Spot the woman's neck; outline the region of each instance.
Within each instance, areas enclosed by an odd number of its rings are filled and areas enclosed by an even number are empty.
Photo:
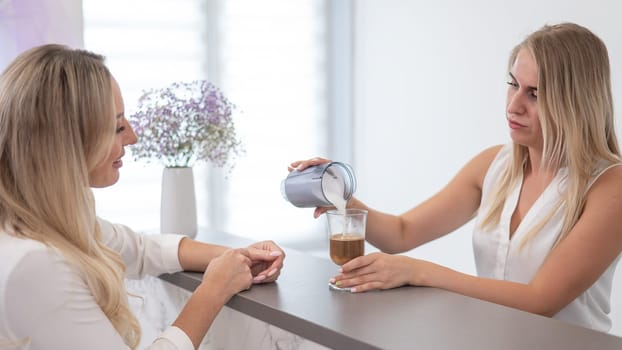
[[[525,165],[524,176],[528,176],[539,182],[543,185],[547,185],[555,176],[558,170],[542,164],[542,151],[529,148],[528,151],[528,159]]]

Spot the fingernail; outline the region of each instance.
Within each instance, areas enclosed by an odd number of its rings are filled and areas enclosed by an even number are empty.
[[[335,282],[335,278],[332,278],[328,281],[332,284],[336,283]]]
[[[336,281],[338,282],[335,282],[336,287],[337,286],[341,286],[342,282],[340,281]]]
[[[277,269],[274,269],[270,271],[267,275],[267,276],[271,276],[275,274],[277,271]]]
[[[264,275],[260,275],[253,278],[254,283],[255,282],[259,282],[265,279],[267,277]]]
[[[357,291],[358,290],[354,287],[352,288],[350,288],[350,292],[352,293],[356,293]]]
[[[272,251],[268,254],[271,256],[281,256],[282,254],[282,252],[280,251]]]

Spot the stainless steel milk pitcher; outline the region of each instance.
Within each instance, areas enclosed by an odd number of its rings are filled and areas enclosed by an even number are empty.
[[[337,184],[339,189],[343,189],[343,200],[347,200],[351,198],[356,189],[356,180],[352,168],[347,164],[339,162],[331,162],[307,168],[302,171],[294,170],[281,182],[281,190],[283,197],[297,207],[312,207],[331,206],[336,205],[328,198],[332,197],[326,192],[336,187],[330,185]]]

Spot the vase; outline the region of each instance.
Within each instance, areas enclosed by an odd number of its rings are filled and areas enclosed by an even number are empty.
[[[194,238],[197,233],[197,225],[196,202],[193,172],[193,168],[189,167],[165,167],[163,171],[160,210],[160,233],[167,233],[182,234]]]

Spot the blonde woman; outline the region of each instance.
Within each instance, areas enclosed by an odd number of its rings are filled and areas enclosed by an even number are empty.
[[[348,207],[369,209],[366,239],[386,253],[373,253],[347,262],[333,281],[356,292],[410,285],[435,287],[607,332],[612,325],[608,316],[613,275],[622,250],[622,168],[615,131],[608,54],[604,43],[587,29],[571,22],[544,27],[530,35],[513,50],[509,62],[506,114],[511,140],[509,144],[486,149],[466,164],[441,192],[401,215],[390,215],[369,208],[356,198],[348,201]],[[430,262],[392,254],[406,251],[453,231],[476,217],[473,241],[478,278]],[[322,158],[293,162],[290,168],[301,169],[327,161]],[[327,209],[316,208],[315,217]]]
[[[91,187],[108,187],[118,180],[125,146],[136,142],[136,136],[125,118],[123,102],[118,85],[105,66],[101,56],[56,45],[45,45],[22,53],[0,76],[0,347],[20,349],[136,349],[141,333],[137,320],[128,307],[128,297],[124,287],[124,277],[136,278],[148,274],[154,275],[186,269],[205,272],[202,284],[196,289],[172,326],[153,342],[149,349],[193,349],[197,347],[218,312],[231,296],[255,283],[273,282],[280,273],[284,256],[283,251],[272,242],[261,242],[241,250],[201,243],[176,235],[140,235],[123,226],[110,223],[96,217]]]

